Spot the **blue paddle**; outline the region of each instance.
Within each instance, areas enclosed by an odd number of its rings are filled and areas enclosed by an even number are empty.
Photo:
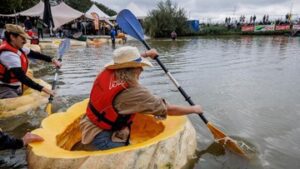
[[[116,20],[118,24],[126,34],[127,34],[142,42],[147,49],[151,49],[144,39],[144,33],[142,27],[137,19],[128,9],[125,9],[120,12],[119,13]],[[217,128],[210,122],[205,118],[203,114],[199,114],[199,115],[202,120],[207,126],[213,135],[216,141],[222,144],[228,148],[230,150],[236,153],[245,157],[247,157],[245,153],[239,146],[236,141],[235,141],[224,134],[221,130]],[[187,94],[168,70],[160,60],[158,56],[154,58],[167,75],[177,88],[183,96],[187,102],[191,105],[195,105],[190,96],[187,95]]]
[[[62,62],[62,58],[65,52],[69,50],[70,46],[70,39],[66,38],[68,39],[66,39],[61,42],[57,51],[57,55],[59,56],[58,59],[58,61]],[[46,111],[49,115],[52,114],[52,105],[53,97],[51,94],[48,100],[49,100],[49,101],[46,107]],[[56,83],[58,76],[59,67],[56,67],[56,69],[54,79],[52,83],[52,90],[55,90],[56,87]]]

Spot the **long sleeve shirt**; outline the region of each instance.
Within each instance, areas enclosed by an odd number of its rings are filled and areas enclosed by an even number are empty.
[[[14,138],[9,136],[1,131],[0,132],[0,150],[11,149],[19,149],[23,147],[24,145],[22,140],[20,139]]]
[[[8,84],[11,85],[16,86],[20,86],[20,83],[24,84],[29,87],[39,91],[44,87],[33,81],[28,77],[26,75],[23,71],[21,67],[21,64],[20,59],[18,55],[9,51],[4,51],[6,52],[2,52],[0,56],[0,62],[6,66],[17,78],[19,81],[21,81],[14,84]],[[28,48],[22,48],[22,51],[29,57],[35,59],[44,60],[42,61],[51,62],[52,60],[53,59],[49,56],[33,51]],[[0,82],[0,83],[4,83],[2,82]]]

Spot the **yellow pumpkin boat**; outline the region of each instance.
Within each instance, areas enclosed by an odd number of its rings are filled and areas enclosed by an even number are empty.
[[[158,121],[153,117],[148,115],[138,114],[135,118],[132,125],[131,145],[102,151],[100,150],[94,151],[72,150],[72,147],[81,140],[81,133],[79,127],[80,118],[84,115],[88,101],[88,99],[75,104],[63,113],[56,113],[51,115],[43,120],[40,128],[32,132],[43,137],[45,141],[37,143],[31,143],[28,147],[28,167],[31,169],[91,169],[141,169],[145,168],[154,169],[172,168],[176,169],[184,167],[194,156],[196,148],[196,134],[195,130],[189,121],[185,116],[169,116],[166,120]]]
[[[45,49],[57,49],[62,41],[64,39],[53,38],[51,39],[44,39],[40,41],[39,45],[42,50]],[[72,39],[70,41],[70,46],[73,47],[86,47],[86,42],[84,41],[80,41]]]
[[[12,130],[22,124],[26,122],[28,117],[26,116],[31,116],[32,114],[40,109],[43,109],[43,107],[48,101],[48,95],[42,92],[37,91],[33,89],[26,87],[24,87],[24,92],[22,96],[16,98],[0,99],[0,120],[1,128],[6,131],[8,130]],[[49,84],[40,79],[32,79],[36,82],[40,84],[49,88],[51,88]]]
[[[98,39],[94,38],[96,39],[87,39],[87,41],[86,42],[88,47],[100,47],[108,41],[105,39]]]

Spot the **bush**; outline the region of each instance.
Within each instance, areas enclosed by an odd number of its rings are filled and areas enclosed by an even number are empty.
[[[183,8],[179,8],[178,9],[177,4],[171,2],[171,0],[167,0],[165,1],[160,1],[157,5],[157,9],[150,11],[149,15],[145,20],[144,24],[145,32],[148,34],[152,37],[170,37],[170,33],[175,30],[178,36],[183,35],[187,32],[188,28],[186,23],[187,19],[185,11]]]

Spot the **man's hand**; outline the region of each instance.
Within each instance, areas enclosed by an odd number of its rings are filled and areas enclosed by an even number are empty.
[[[61,62],[56,59],[52,59],[52,63],[58,68],[61,68],[62,64]]]
[[[149,57],[153,59],[154,59],[159,55],[156,49],[151,49],[147,51],[145,51],[145,52],[141,54],[141,56],[147,58],[145,57]]]
[[[35,134],[33,134],[29,132],[27,132],[22,139],[23,141],[24,146],[30,144],[28,143],[37,142],[43,141],[45,140],[41,137]]]
[[[45,87],[44,88],[43,86],[42,91],[52,96],[56,95],[54,94],[56,93],[52,90]]]

